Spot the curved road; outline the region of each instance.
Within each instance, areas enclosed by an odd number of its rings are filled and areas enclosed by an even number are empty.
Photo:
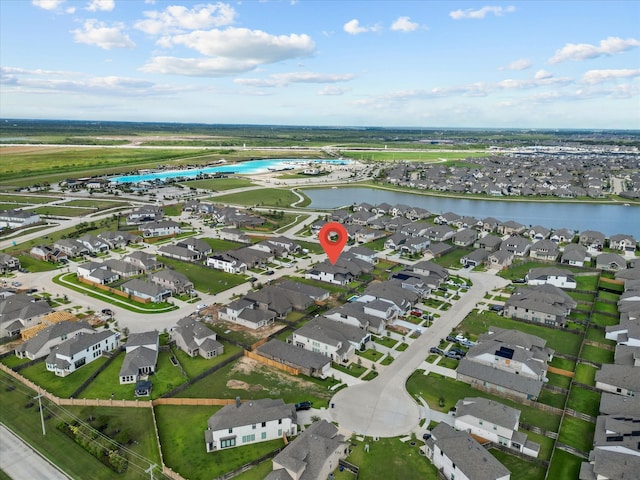
[[[373,380],[344,389],[338,392],[330,402],[335,406],[329,410],[333,420],[339,423],[341,427],[359,434],[377,437],[392,437],[408,434],[417,427],[421,419],[420,408],[416,402],[407,392],[405,386],[407,380],[426,358],[429,348],[438,345],[441,339],[446,337],[454,327],[458,325],[485,295],[488,291],[505,286],[508,282],[504,279],[488,273],[471,273],[467,276],[474,284],[447,312],[442,312],[440,317],[390,365]]]

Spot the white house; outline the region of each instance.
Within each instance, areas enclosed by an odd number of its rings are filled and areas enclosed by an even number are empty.
[[[525,277],[529,285],[537,285],[550,284],[560,288],[569,289],[573,289],[577,288],[577,283],[571,271],[553,267],[547,268],[531,268]]]
[[[366,349],[368,344],[371,340],[371,333],[360,328],[323,317],[317,317],[304,325],[298,329],[293,333],[292,342],[295,346],[301,347],[314,352],[320,353],[331,358],[335,363],[346,362],[355,354],[356,348],[361,349]]]
[[[296,413],[294,405],[284,403],[282,399],[266,399],[253,400],[242,403],[238,398],[235,404],[225,406],[209,418],[208,427],[205,431],[205,439],[206,451],[210,452],[277,439],[282,439],[283,435],[288,437],[297,434]]]
[[[239,260],[231,257],[223,253],[224,254],[213,255],[207,258],[206,263],[207,266],[229,273],[237,274],[246,272],[247,265]]]
[[[180,234],[181,232],[180,224],[174,221],[170,220],[163,220],[165,221],[150,222],[142,225],[140,228],[143,236],[146,237],[167,236]]]
[[[79,368],[97,359],[105,352],[114,350],[118,345],[119,334],[109,330],[95,333],[82,333],[75,336],[52,348],[50,353],[46,359],[46,369],[53,372],[58,376],[65,376],[73,372]]]
[[[27,358],[31,360],[47,356],[51,351],[51,349],[67,340],[72,338],[80,334],[92,334],[94,331],[90,324],[84,321],[77,321],[66,320],[51,325],[39,331],[33,336],[16,347],[15,354],[20,358]]]
[[[156,330],[148,332],[130,334],[127,340],[124,360],[119,373],[119,380],[120,384],[136,383],[137,381],[145,379],[148,375],[155,372],[159,350],[159,334]]]
[[[10,228],[10,229],[23,227],[40,222],[40,216],[35,212],[17,209],[0,211],[0,228]]]
[[[459,430],[468,432],[473,435],[533,457],[538,457],[540,446],[536,443],[528,440],[527,435],[518,431],[521,411],[492,400],[481,397],[468,397],[458,401],[456,405],[454,427]]]

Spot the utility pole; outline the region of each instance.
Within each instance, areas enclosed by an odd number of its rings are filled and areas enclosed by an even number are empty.
[[[42,406],[41,399],[43,396],[43,394],[40,394],[33,398],[38,399],[39,405],[40,415],[41,419],[42,429],[43,436],[47,435],[46,434],[43,412]]]
[[[150,479],[153,480],[154,480],[153,470],[157,467],[157,464],[151,464],[149,468],[146,471],[145,469],[145,473],[149,473],[150,475]]]

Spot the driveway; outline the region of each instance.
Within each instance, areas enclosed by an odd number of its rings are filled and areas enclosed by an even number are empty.
[[[403,353],[377,377],[371,381],[340,390],[330,402],[334,406],[330,410],[331,418],[345,428],[358,434],[381,437],[393,437],[408,434],[418,426],[421,418],[421,408],[407,392],[405,386],[407,379],[422,363],[428,354],[429,348],[438,344],[456,326],[465,318],[488,291],[505,286],[509,283],[505,279],[486,273],[469,273],[468,277],[474,284],[449,311],[441,312],[441,317],[434,321],[432,326],[424,330],[422,335],[412,343],[408,349]]]

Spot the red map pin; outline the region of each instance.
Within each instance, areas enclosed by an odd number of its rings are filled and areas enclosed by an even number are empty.
[[[319,233],[319,239],[320,243],[332,264],[335,264],[343,250],[348,240],[348,232],[342,224],[335,222],[329,222],[322,227]]]

